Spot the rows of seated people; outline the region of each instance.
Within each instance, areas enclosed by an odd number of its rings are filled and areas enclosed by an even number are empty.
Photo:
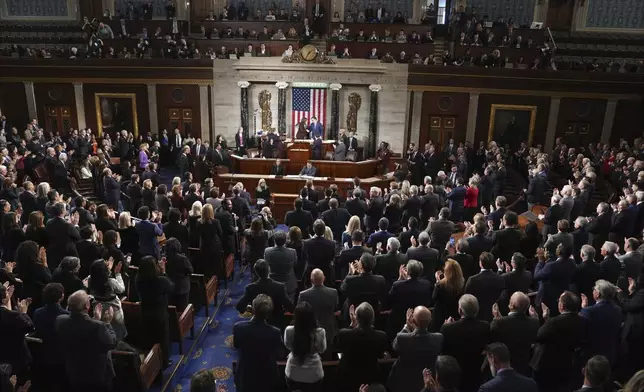
[[[333,30],[329,38],[330,41],[346,41],[369,42],[404,43],[424,44],[435,42],[431,30],[427,30],[424,34],[419,34],[416,30],[412,30],[408,35],[404,29],[400,29],[398,33],[392,34],[388,28],[385,28],[381,36],[374,30],[370,33],[365,33],[364,29],[360,29],[355,35],[352,35],[350,29],[341,24],[340,24],[338,29]]]

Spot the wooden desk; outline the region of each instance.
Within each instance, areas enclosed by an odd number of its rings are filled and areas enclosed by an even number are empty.
[[[314,160],[312,163],[317,170],[317,176],[321,177],[348,178],[358,177],[362,179],[372,177],[376,174],[378,161],[374,160],[360,161],[362,162]],[[232,165],[234,173],[254,174],[261,176],[265,176],[270,173],[270,169],[275,163],[277,159],[247,158],[231,155]],[[298,175],[305,163],[282,158],[281,164],[286,170],[286,175]]]
[[[348,48],[352,58],[367,58],[373,48],[376,48],[379,58],[380,58],[389,52],[395,60],[399,55],[403,49],[410,60],[417,51],[423,58],[434,52],[434,44],[422,44],[402,43],[390,42],[392,43],[378,42],[366,42],[344,41],[327,41],[327,47],[329,51],[332,45],[336,46],[336,53],[338,56],[343,52],[345,47]]]
[[[284,223],[285,214],[294,208],[293,201],[300,195],[293,193],[272,193],[273,198],[271,208],[272,214],[278,223]]]
[[[352,36],[357,35],[360,30],[364,30],[365,35],[370,36],[374,30],[379,37],[384,36],[385,29],[388,29],[392,35],[398,34],[401,29],[404,30],[405,34],[409,35],[413,32],[416,32],[422,36],[424,36],[428,30],[434,31],[433,26],[429,25],[390,24],[370,23],[359,23],[335,22],[330,24],[330,30],[339,29],[342,24],[344,28],[348,28]]]

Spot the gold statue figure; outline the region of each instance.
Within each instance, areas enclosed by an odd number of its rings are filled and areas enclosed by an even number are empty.
[[[259,105],[261,109],[261,125],[263,131],[268,131],[272,129],[272,112],[270,108],[271,97],[271,93],[267,90],[262,90],[258,96]]]
[[[347,115],[346,124],[348,131],[351,132],[356,133],[357,129],[357,115],[359,108],[360,110],[362,100],[360,94],[354,92],[349,95],[348,99],[349,103],[349,111]]]

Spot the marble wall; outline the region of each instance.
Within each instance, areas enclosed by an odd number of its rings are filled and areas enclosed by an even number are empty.
[[[274,84],[279,81],[287,82],[290,86],[294,83],[305,83],[317,86],[326,86],[332,83],[339,83],[343,85],[340,91],[340,128],[346,127],[346,115],[348,111],[348,97],[351,92],[359,92],[362,97],[362,105],[358,114],[358,135],[360,139],[367,139],[369,109],[371,92],[369,85],[380,85],[379,110],[378,142],[384,140],[390,143],[394,151],[402,151],[406,125],[406,113],[408,105],[407,80],[407,65],[375,63],[360,59],[339,61],[336,65],[308,64],[283,64],[278,57],[264,58],[248,58],[244,57],[237,60],[218,60],[214,62],[213,72],[214,84],[213,114],[216,134],[224,134],[229,140],[233,137],[240,123],[240,88],[237,82],[244,81],[250,82],[249,102],[250,128],[253,123],[253,112],[258,106],[257,95],[262,89],[267,89],[272,93],[271,106],[274,127],[277,127],[277,89]],[[292,129],[291,118],[291,88],[287,88],[286,120],[287,130]],[[327,103],[327,117],[324,124],[328,126],[330,119],[331,105],[330,101],[331,93],[329,88]],[[262,120],[258,113],[258,123]]]

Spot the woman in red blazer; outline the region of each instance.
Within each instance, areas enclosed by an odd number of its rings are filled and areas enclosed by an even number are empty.
[[[479,175],[475,175],[469,180],[469,184],[466,188],[466,193],[464,201],[465,215],[466,220],[470,221],[477,212],[478,210],[478,199],[479,189],[478,191]]]

